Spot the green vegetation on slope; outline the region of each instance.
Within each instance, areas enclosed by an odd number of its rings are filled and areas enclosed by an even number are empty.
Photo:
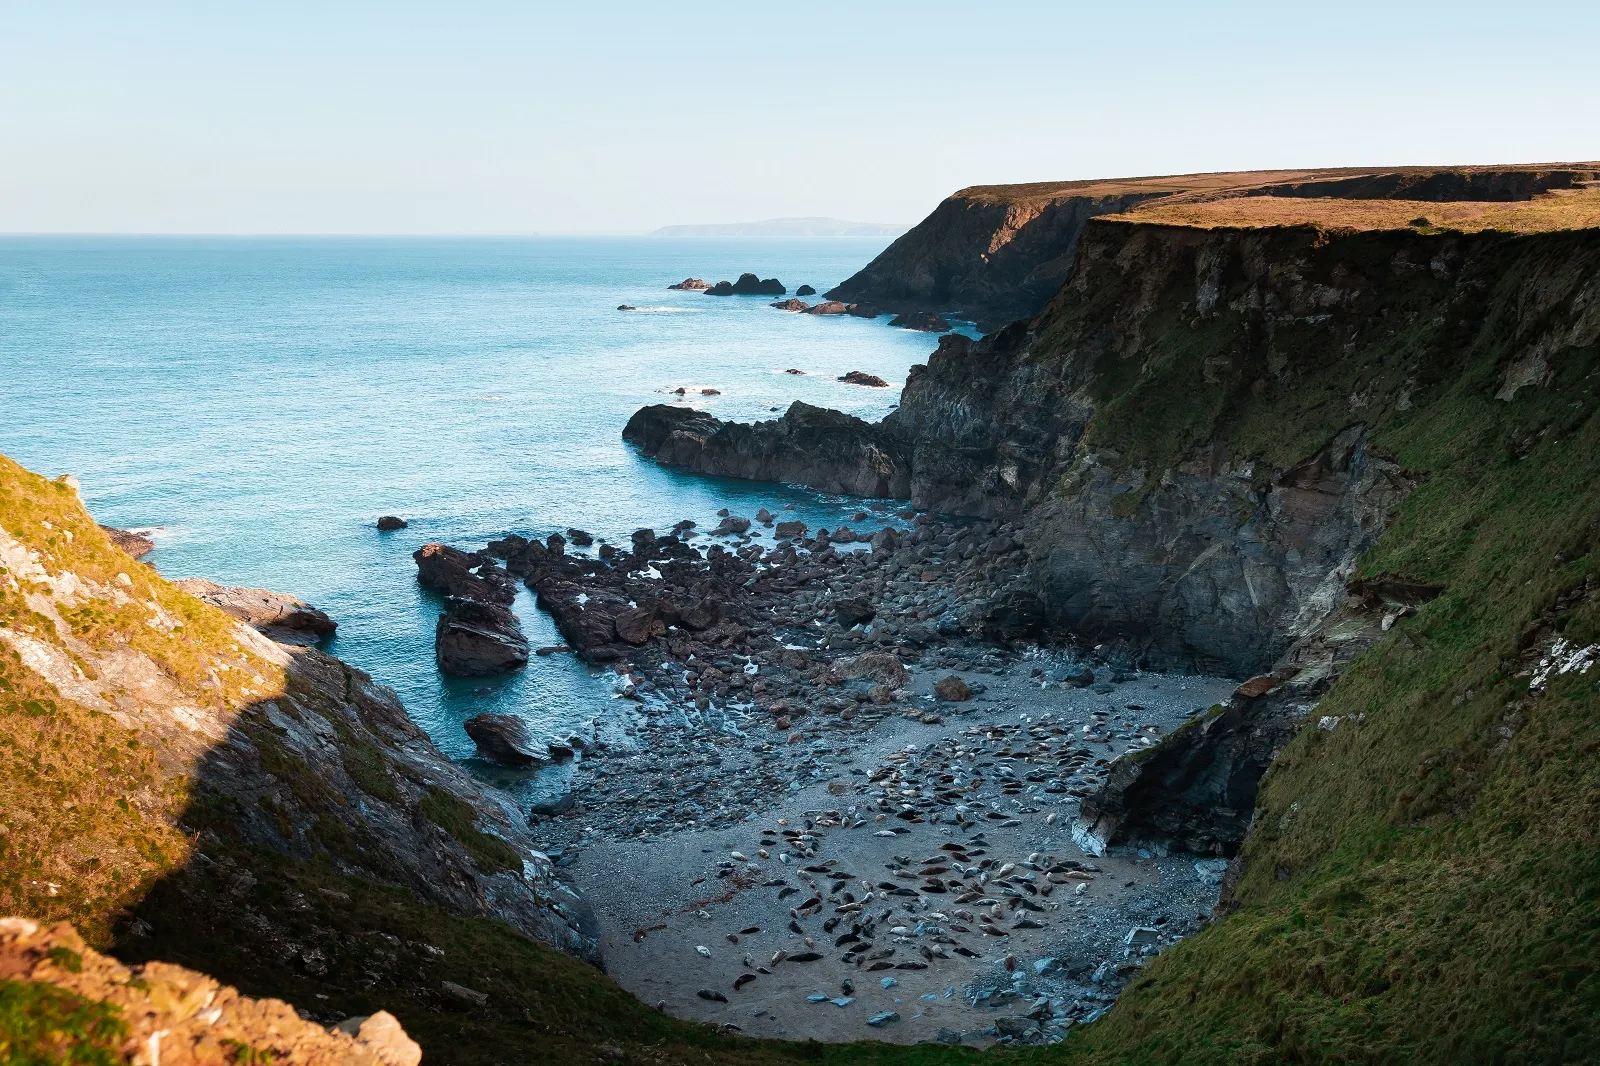
[[[120,1048],[128,1030],[116,1007],[99,1003],[44,983],[32,981],[0,980],[0,1061],[10,1066],[117,1066],[125,1061]]]
[[[1335,730],[1307,729],[1280,757],[1265,778],[1233,915],[1175,949],[1127,992],[1107,1019],[1066,1045],[1096,1061],[1207,1062],[1572,1062],[1600,1059],[1600,670],[1553,677],[1544,692],[1531,692],[1528,666],[1557,634],[1579,647],[1600,641],[1600,356],[1595,344],[1549,348],[1549,382],[1495,400],[1509,364],[1546,323],[1530,320],[1530,286],[1556,295],[1549,316],[1582,312],[1579,283],[1600,271],[1600,243],[1587,234],[1533,241],[1498,238],[1492,284],[1475,305],[1446,317],[1431,303],[1446,287],[1431,276],[1401,287],[1348,356],[1347,338],[1306,332],[1279,348],[1295,353],[1296,373],[1274,376],[1227,344],[1226,320],[1177,333],[1171,350],[1106,404],[1094,434],[1161,470],[1182,449],[1219,437],[1233,450],[1281,468],[1360,416],[1374,428],[1374,445],[1427,476],[1362,564],[1363,577],[1389,571],[1444,585],[1448,590],[1357,662],[1318,706],[1317,715],[1341,718]],[[1186,389],[1196,401],[1152,438],[1129,434],[1149,409],[1131,396],[1156,397]],[[1342,239],[1339,258],[1377,269],[1395,245],[1372,235]],[[1209,384],[1195,370],[1209,354],[1232,368]]]

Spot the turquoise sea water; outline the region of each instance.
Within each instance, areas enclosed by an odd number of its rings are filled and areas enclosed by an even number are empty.
[[[810,523],[832,526],[860,505],[797,489],[675,474],[638,457],[619,438],[625,419],[642,404],[672,401],[675,387],[715,387],[722,395],[694,401],[723,417],[758,419],[798,398],[876,419],[892,408],[908,368],[933,350],[935,339],[871,321],[783,314],[757,298],[717,298],[665,289],[683,277],[734,278],[743,269],[824,290],[860,268],[886,240],[531,239],[144,239],[0,238],[0,451],[43,474],[75,473],[91,511],[106,524],[159,530],[149,562],[168,574],[291,591],[331,613],[341,626],[326,648],[398,689],[412,715],[450,755],[474,765],[461,721],[477,711],[516,711],[555,734],[605,713],[612,685],[564,655],[535,659],[525,671],[494,680],[444,680],[431,657],[436,601],[417,585],[410,552],[431,539],[471,548],[511,531],[540,536],[574,525],[623,541],[633,529],[691,518],[705,526],[724,505],[744,514],[789,503]],[[553,627],[525,594],[515,606],[535,647],[559,641]],[[833,380],[852,368],[880,374],[897,387],[872,391]],[[372,523],[385,512],[407,517],[410,529],[379,535]]]

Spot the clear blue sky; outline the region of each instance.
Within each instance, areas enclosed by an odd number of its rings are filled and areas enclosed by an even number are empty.
[[[660,225],[817,214],[873,222],[913,222],[963,184],[1289,166],[1573,160],[1600,158],[1600,3],[1500,2],[1047,4],[1027,2],[788,4],[741,0],[640,3],[124,3],[0,0],[0,232],[467,233],[639,232]]]

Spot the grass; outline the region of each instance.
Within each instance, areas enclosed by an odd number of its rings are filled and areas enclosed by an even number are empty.
[[[0,980],[0,1061],[10,1066],[120,1066],[126,1061],[120,1049],[129,1029],[115,1007],[96,1002],[46,983],[15,980]]]
[[[1123,214],[1103,216],[1108,219],[1132,223],[1168,225],[1205,229],[1223,228],[1310,227],[1324,231],[1417,230],[1432,235],[1447,233],[1475,233],[1489,230],[1527,234],[1600,227],[1600,188],[1581,191],[1553,192],[1528,201],[1503,203],[1463,201],[1451,202],[1250,196],[1200,202],[1154,202],[1142,204]]]

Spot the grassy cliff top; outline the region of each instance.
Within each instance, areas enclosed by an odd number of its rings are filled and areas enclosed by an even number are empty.
[[[1174,202],[1166,199],[1144,204],[1122,214],[1104,216],[1109,220],[1213,229],[1304,226],[1343,231],[1418,230],[1473,232],[1492,230],[1522,234],[1600,228],[1600,187],[1577,190],[1552,190],[1530,200],[1509,202],[1475,201],[1424,202],[1398,199],[1301,198],[1266,195],[1247,195],[1214,200]]]
[[[1204,202],[1243,196],[1309,198],[1324,186],[1328,196],[1366,200],[1395,198],[1406,202],[1450,200],[1451,189],[1468,192],[1460,200],[1524,200],[1548,187],[1567,187],[1600,177],[1600,163],[1577,162],[1484,166],[1291,169],[1148,176],[967,187],[955,193],[952,198],[989,205],[1032,206],[1066,198],[1141,195],[1159,197],[1157,204]]]

